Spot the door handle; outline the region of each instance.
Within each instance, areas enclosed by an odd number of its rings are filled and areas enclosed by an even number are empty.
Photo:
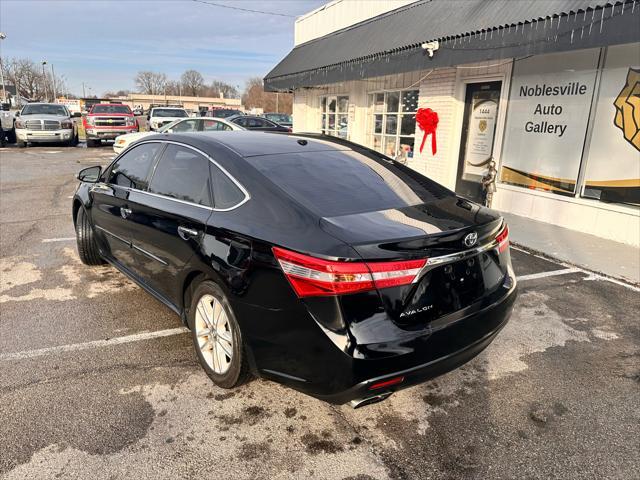
[[[124,219],[127,219],[129,215],[133,214],[132,213],[132,210],[127,208],[121,207],[120,210],[121,217]]]
[[[191,238],[197,237],[199,234],[198,230],[187,228],[188,227],[179,226],[177,229],[179,236],[184,240],[188,240]]]

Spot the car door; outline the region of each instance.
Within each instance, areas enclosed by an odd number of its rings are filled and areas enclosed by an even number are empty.
[[[130,247],[131,241],[128,218],[131,213],[129,198],[133,192],[146,190],[149,176],[156,157],[163,145],[157,142],[150,142],[133,147],[118,158],[102,176],[101,181],[92,186],[89,193],[91,200],[91,217],[101,249],[105,254],[128,268],[132,267],[133,260]]]
[[[175,305],[179,304],[179,296],[177,283],[181,272],[199,247],[204,235],[204,227],[212,211],[212,198],[208,156],[189,146],[173,143],[168,143],[154,169],[146,192],[133,192],[129,199],[131,239],[133,254],[135,258],[134,272],[150,287]]]

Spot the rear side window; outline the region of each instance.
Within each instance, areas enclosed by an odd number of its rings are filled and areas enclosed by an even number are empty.
[[[143,190],[147,188],[147,181],[153,161],[162,144],[153,142],[155,143],[147,143],[134,147],[123,155],[112,165],[107,183],[113,184],[125,187]]]
[[[244,200],[245,195],[239,187],[221,170],[215,165],[212,162],[210,166],[211,172],[211,177],[213,186],[214,204],[215,208],[223,210],[232,208],[240,203]]]
[[[169,144],[166,149],[156,168],[149,186],[149,192],[205,206],[212,206],[210,195],[210,184],[209,161],[206,157],[191,149],[173,144]]]
[[[228,125],[216,120],[203,120],[203,131],[222,131],[231,130],[231,127]]]
[[[246,160],[296,201],[322,217],[329,217],[399,208],[421,204],[451,194],[448,190],[416,172],[376,157],[353,151],[318,151],[314,152],[245,157]]]

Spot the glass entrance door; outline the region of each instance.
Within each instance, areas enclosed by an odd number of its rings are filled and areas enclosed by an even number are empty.
[[[464,117],[462,131],[456,188],[456,193],[481,204],[484,198],[481,181],[493,156],[497,120],[502,81],[475,83],[468,84],[466,88]]]

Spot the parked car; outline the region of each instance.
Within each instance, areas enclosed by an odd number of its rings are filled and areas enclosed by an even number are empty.
[[[139,131],[139,126],[134,114],[131,110],[129,106],[121,104],[95,104],[91,108],[87,115],[83,116],[83,126],[84,124],[87,147],[95,147],[100,145],[103,140],[113,140],[120,135]]]
[[[236,115],[244,115],[242,111],[235,109],[230,109],[218,108],[216,109],[208,110],[204,116],[210,117],[221,118],[227,118]]]
[[[142,116],[143,114],[143,110],[142,106],[136,106],[132,111],[135,117],[136,116]]]
[[[10,103],[3,103],[0,113],[0,125],[2,129],[2,133],[0,135],[2,142],[14,143],[16,142],[15,125],[15,114],[10,111]]]
[[[265,118],[257,116],[242,115],[227,117],[228,121],[239,125],[248,130],[253,130],[277,132],[292,132],[291,128],[282,126]]]
[[[81,171],[72,210],[80,259],[90,265],[109,262],[177,313],[189,328],[197,356],[207,375],[222,388],[239,385],[250,371],[333,403],[352,401],[355,407],[383,399],[396,390],[423,381],[460,366],[482,351],[507,323],[516,295],[516,279],[511,266],[507,225],[497,212],[467,201],[419,173],[370,149],[332,137],[240,131],[223,134],[180,134],[149,136],[123,153],[109,167],[92,166]]]
[[[292,116],[287,114],[281,113],[264,113],[263,116],[269,120],[274,122],[280,125],[292,128],[293,124]]]
[[[80,117],[79,113],[75,114],[71,114],[65,105],[50,103],[29,103],[24,106],[21,111],[16,114],[15,127],[16,138],[18,147],[25,147],[32,143],[52,142],[61,143],[68,145],[76,145],[78,141],[78,130],[77,126],[73,120],[73,117]]]
[[[189,118],[189,115],[184,108],[168,107],[155,107],[151,109],[147,118],[149,127],[151,131],[156,131],[162,127],[176,120],[183,118]]]
[[[222,131],[245,130],[241,127],[221,119],[201,117],[195,118],[187,118],[175,121],[159,129],[157,133],[180,133],[199,132]],[[116,154],[119,154],[127,148],[132,143],[150,135],[154,135],[157,132],[139,132],[118,136],[114,143],[113,149]]]

